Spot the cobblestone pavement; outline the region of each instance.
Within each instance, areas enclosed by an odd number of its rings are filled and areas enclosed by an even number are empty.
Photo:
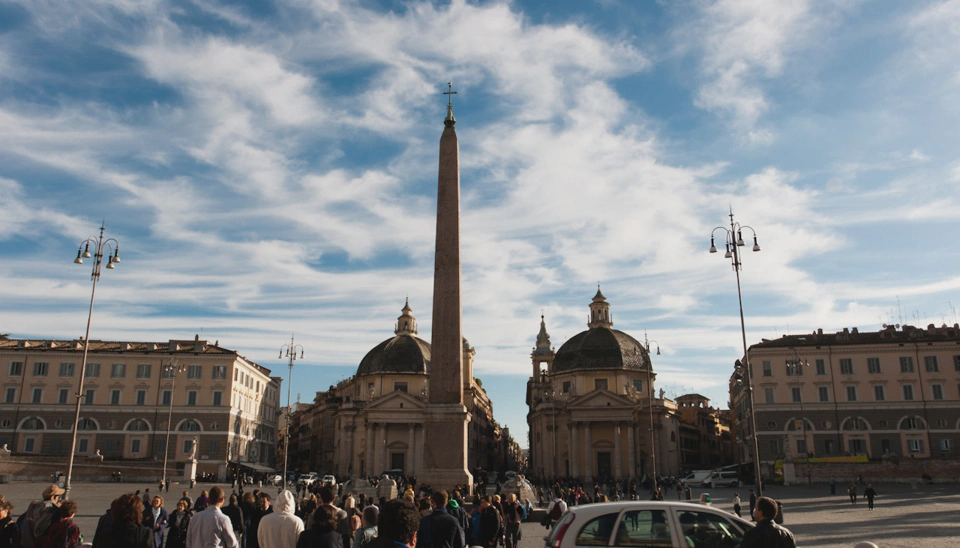
[[[763,492],[783,503],[785,526],[793,532],[800,547],[852,548],[859,541],[870,541],[882,548],[953,548],[960,545],[960,485],[944,485],[922,486],[915,489],[908,485],[873,485],[878,494],[874,511],[868,510],[866,500],[859,498],[856,506],[852,506],[843,486],[837,485],[838,494],[831,496],[827,485],[781,487],[771,486]],[[733,492],[739,492],[743,501],[743,512],[748,512],[749,489],[720,489],[694,490],[694,499],[698,499],[701,492],[710,492],[715,507],[732,512]],[[525,523],[519,548],[543,548],[545,529],[537,523]]]
[[[878,495],[875,511],[868,511],[865,500],[860,500],[856,506],[851,505],[843,487],[838,486],[838,495],[831,496],[827,485],[783,487],[771,486],[764,493],[784,503],[785,527],[794,533],[800,547],[852,548],[859,541],[868,540],[883,548],[953,548],[960,545],[960,484],[924,486],[913,489],[908,485],[875,485]],[[149,488],[155,495],[156,485],[125,483],[75,483],[70,497],[78,502],[79,510],[76,520],[87,541],[91,541],[97,521],[118,494]],[[15,504],[14,515],[18,516],[50,484],[17,482],[0,485],[0,493]],[[546,530],[537,523],[525,523],[519,548],[543,548]],[[190,490],[181,484],[171,484],[170,493],[162,493],[169,511],[186,489],[194,500],[204,490],[215,485],[203,483]],[[733,489],[709,489],[715,507],[732,512]],[[740,488],[740,492],[746,512],[749,489]],[[267,487],[268,492],[276,494],[276,487]],[[232,491],[229,485],[222,485],[228,494]],[[694,499],[704,490],[695,490]]]

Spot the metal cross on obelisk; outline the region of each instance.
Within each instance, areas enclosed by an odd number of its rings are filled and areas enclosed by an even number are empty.
[[[448,91],[441,94],[448,95],[448,100],[447,115],[445,120],[445,124],[450,123],[455,124],[456,121],[453,115],[452,104],[452,94],[458,94],[458,92],[452,90],[452,82],[448,82]]]

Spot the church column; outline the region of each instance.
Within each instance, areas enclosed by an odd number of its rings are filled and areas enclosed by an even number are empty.
[[[405,458],[405,467],[404,474],[408,473],[412,475],[414,473],[415,435],[416,423],[411,423],[408,427],[408,447],[407,454]]]
[[[635,430],[635,426],[633,422],[629,422],[628,425],[628,435],[629,451],[628,449],[629,457],[629,465],[628,476],[633,477],[636,473],[636,453]]]
[[[614,425],[614,477],[619,479],[622,475],[621,436],[621,426],[619,422],[615,422]]]
[[[342,454],[343,436],[341,434],[343,425],[339,419],[335,419],[335,436],[332,463],[335,473],[339,473],[340,469],[340,455]]]
[[[381,457],[380,464],[381,470],[385,470],[389,469],[389,457],[387,445],[387,441],[389,428],[389,423],[381,423],[381,433],[380,440],[377,441],[381,447]]]
[[[585,461],[585,480],[589,481],[593,479],[593,464],[595,457],[592,446],[591,427],[591,422],[584,422],[585,434],[585,439],[586,449],[584,457]]]
[[[374,453],[374,432],[376,428],[375,423],[367,422],[366,425],[366,434],[367,440],[365,452],[365,475],[371,476],[377,473],[373,471],[375,466]]]
[[[580,423],[574,422],[571,425],[572,448],[571,463],[571,476],[575,478],[579,478],[581,474],[580,460],[579,455],[580,455],[579,424]]]
[[[345,467],[344,473],[353,476],[355,468],[354,460],[356,452],[354,449],[354,442],[355,426],[351,417],[350,423],[347,427],[346,438],[347,436]]]

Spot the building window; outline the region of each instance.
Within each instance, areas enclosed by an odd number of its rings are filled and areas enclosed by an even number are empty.
[[[221,380],[226,379],[226,365],[215,365],[213,368],[213,379],[217,380]]]
[[[764,387],[764,403],[775,403],[775,390],[771,387]]]
[[[939,442],[939,447],[941,452],[946,453],[952,453],[953,447],[953,440],[949,439],[941,439]]]
[[[9,376],[21,376],[23,368],[23,362],[11,362],[9,370]]]
[[[840,373],[846,375],[853,375],[853,364],[852,359],[848,358],[842,358],[839,360],[840,366]]]
[[[24,449],[24,453],[34,453],[35,451],[36,438],[32,437],[25,438]]]
[[[849,450],[851,454],[856,455],[865,454],[864,444],[864,440],[860,439],[850,439],[849,442]]]
[[[801,402],[801,389],[798,387],[792,387],[791,390],[792,403],[797,403]]]
[[[193,440],[191,439],[184,439],[183,442],[182,453],[186,455],[187,455],[191,454],[193,447]]]
[[[944,400],[943,393],[943,388],[941,384],[931,384],[932,400]]]
[[[220,391],[214,391],[212,397],[212,405],[215,406],[221,406],[222,404],[222,392]]]
[[[59,377],[73,377],[75,368],[73,363],[61,363],[60,368]]]
[[[915,430],[924,428],[924,424],[922,420],[915,417],[910,417],[912,418],[907,418],[902,421],[901,426],[901,430]]]
[[[151,377],[151,364],[146,363],[144,364],[138,364],[137,369],[137,378],[143,379]]]
[[[913,385],[909,384],[902,385],[903,400],[914,400],[914,394]]]
[[[35,362],[33,372],[34,377],[46,377],[48,373],[48,368],[49,364],[46,362]]]
[[[32,392],[32,397],[31,402],[35,404],[42,403],[42,388],[34,388]]]
[[[86,366],[86,371],[85,376],[88,378],[100,378],[100,363],[88,363]]]
[[[116,440],[110,439],[104,440],[104,452],[111,453],[116,450]]]
[[[954,357],[953,355],[953,359],[955,370],[956,372],[960,372],[960,355],[955,355]]]
[[[847,386],[846,389],[847,401],[852,402],[857,401],[857,391],[856,386]]]
[[[84,405],[94,405],[95,390],[93,389],[86,389],[84,399]]]
[[[797,455],[807,455],[807,445],[805,439],[798,439],[797,442]]]
[[[145,390],[136,390],[136,405],[145,405],[146,401],[147,391]]]
[[[196,421],[188,420],[183,423],[180,428],[180,431],[184,431],[191,432],[200,430],[199,425]]]
[[[89,443],[89,438],[80,438],[78,441],[77,453],[84,454],[88,453]]]
[[[602,379],[595,379],[595,389],[602,389],[606,390],[608,387],[608,379],[604,378]]]
[[[881,373],[881,367],[879,358],[868,358],[867,360],[868,368],[868,372],[872,374],[877,374]]]
[[[394,391],[399,391],[404,393],[408,392],[408,383],[406,382],[394,382]]]
[[[779,444],[777,440],[769,440],[768,444],[769,452],[773,455],[779,455]]]
[[[891,441],[888,439],[881,439],[881,453],[884,455],[891,453]]]
[[[196,406],[197,404],[197,391],[188,391],[187,394],[187,405],[190,406]]]
[[[218,440],[210,440],[208,446],[208,452],[210,456],[216,455],[219,449],[218,445]]]
[[[787,360],[786,365],[786,376],[803,376],[803,364]]]
[[[908,448],[910,453],[924,453],[924,447],[923,440],[917,439],[908,439]]]
[[[65,388],[61,388],[58,392],[58,404],[64,404],[68,403],[69,389]]]
[[[642,392],[643,390],[643,384],[642,380],[638,379],[634,379],[632,382],[634,389],[638,392]]]
[[[9,387],[6,389],[4,403],[16,403],[16,388],[12,387]]]
[[[177,367],[172,363],[161,367],[161,379],[168,379],[173,378]]]
[[[820,402],[829,402],[829,392],[828,387],[822,386],[818,388],[818,398]]]
[[[565,394],[570,392],[571,383],[570,381],[566,381],[562,383],[561,394]]]
[[[125,378],[125,364],[121,363],[119,364],[113,364],[111,368],[111,378]]]
[[[825,452],[827,455],[831,455],[835,453],[835,449],[834,442],[833,440],[825,440],[824,442],[824,446]]]
[[[939,372],[938,356],[925,356],[924,359],[926,372],[931,373]]]
[[[946,428],[948,423],[946,419],[941,418],[937,420],[937,423],[938,427],[942,428]]]
[[[883,385],[876,385],[873,387],[874,391],[874,397],[875,401],[885,401],[885,390]]]
[[[825,359],[815,359],[816,373],[818,375],[826,375],[825,366]]]
[[[121,392],[122,391],[114,389],[116,390],[111,390],[111,405],[119,405],[121,400]]]
[[[913,358],[909,356],[899,357],[900,369],[901,373],[910,373],[914,372],[914,367]]]
[[[140,453],[141,447],[141,440],[139,439],[132,439],[131,442],[130,453],[135,455]]]
[[[162,405],[166,405],[169,406],[171,402],[171,398],[172,394],[170,390],[164,390],[162,393]]]
[[[202,372],[202,365],[188,365],[188,379],[200,379]]]
[[[762,376],[767,377],[772,377],[772,368],[770,360],[763,360],[762,363]]]

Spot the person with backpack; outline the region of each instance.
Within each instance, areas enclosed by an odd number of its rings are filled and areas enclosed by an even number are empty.
[[[16,523],[12,517],[14,506],[11,502],[7,501],[0,494],[0,548],[20,548],[20,530]]]
[[[28,508],[18,520],[18,524],[21,533],[20,548],[34,548],[35,540],[46,532],[55,520],[61,498],[65,491],[55,484],[51,484],[42,493],[43,500],[32,502]]]
[[[378,536],[378,521],[379,509],[374,506],[368,506],[363,509],[361,524],[361,528],[357,530],[353,542],[353,548],[366,548],[369,543]]]
[[[557,494],[554,499],[547,508],[544,524],[547,529],[551,529],[553,526],[560,518],[567,509],[567,505]]]
[[[521,505],[518,503],[516,494],[510,492],[507,496],[506,502],[503,505],[505,548],[517,548],[517,544],[519,540],[522,515]]]
[[[45,533],[37,538],[34,544],[35,548],[80,548],[81,544],[80,528],[74,523],[73,518],[76,513],[78,507],[75,501],[69,500],[64,502],[57,508],[56,521],[52,523]]]

